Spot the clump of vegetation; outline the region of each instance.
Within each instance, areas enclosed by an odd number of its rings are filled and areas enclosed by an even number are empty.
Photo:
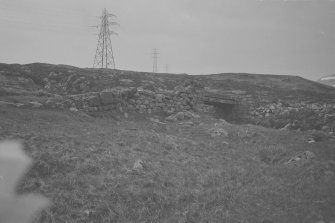
[[[261,161],[269,165],[274,165],[280,163],[282,160],[287,154],[286,148],[280,145],[273,145],[269,146],[261,146],[259,149],[259,156]]]

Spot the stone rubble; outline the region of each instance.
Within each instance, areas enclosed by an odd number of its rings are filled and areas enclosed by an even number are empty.
[[[103,111],[119,109],[118,110],[132,111],[144,114],[150,114],[154,112],[162,111],[168,114],[172,114],[176,113],[177,119],[192,118],[198,118],[200,117],[191,111],[200,111],[199,104],[200,101],[197,93],[193,87],[190,85],[184,88],[179,87],[177,90],[171,91],[166,90],[152,91],[147,89],[131,87],[116,87],[97,92],[93,92],[57,97],[49,99],[45,102],[46,107],[55,108],[67,108],[74,107],[79,110],[90,111]]]
[[[331,135],[334,134],[335,128],[335,105],[330,104],[308,103],[300,102],[302,103],[285,103],[280,101],[277,103],[272,103],[264,105],[259,106],[254,108],[249,111],[250,118],[253,123],[263,125],[267,127],[282,129],[299,129],[303,130],[314,129],[321,130]]]
[[[231,124],[227,122],[223,119],[220,119],[218,123],[217,121],[214,125],[214,128],[209,129],[208,131],[211,136],[211,137],[215,137],[219,136],[228,137],[229,135],[228,131],[226,130],[230,128]]]

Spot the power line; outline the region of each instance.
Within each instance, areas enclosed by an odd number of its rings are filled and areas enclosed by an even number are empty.
[[[110,31],[110,26],[117,25],[119,24],[117,23],[109,20],[109,18],[116,17],[115,15],[110,13],[105,9],[104,9],[101,18],[100,16],[101,21],[100,25],[97,26],[98,29],[100,27],[99,37],[95,56],[93,66],[93,68],[110,68],[115,69],[115,62],[114,58],[110,35],[116,35],[117,33],[111,30]]]
[[[158,71],[158,53],[159,55],[158,50],[159,49],[155,48],[153,50],[153,60],[154,58],[153,65],[153,73],[157,73]]]

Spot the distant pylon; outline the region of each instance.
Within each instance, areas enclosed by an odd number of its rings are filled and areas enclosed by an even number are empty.
[[[112,45],[110,36],[114,34],[115,36],[117,33],[111,30],[110,31],[110,26],[117,25],[119,24],[110,20],[109,22],[109,18],[113,17],[117,17],[115,15],[110,13],[105,9],[104,9],[101,18],[100,16],[101,22],[101,24],[95,27],[100,28],[100,29],[98,42],[96,50],[95,58],[94,59],[93,68],[110,68],[115,69],[115,62],[114,58]]]
[[[159,55],[158,50],[159,49],[155,48],[153,50],[153,60],[154,58],[153,65],[153,72],[156,73],[158,72],[158,53]]]

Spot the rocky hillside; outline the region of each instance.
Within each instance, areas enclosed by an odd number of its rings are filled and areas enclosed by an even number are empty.
[[[54,109],[83,110],[87,112],[107,111],[134,112],[148,114],[162,112],[166,115],[171,115],[178,112],[211,112],[222,118],[264,125],[269,127],[280,128],[287,127],[295,129],[323,129],[330,133],[334,132],[335,124],[334,118],[335,114],[335,88],[295,76],[277,75],[267,75],[240,73],[228,73],[208,75],[164,74],[159,74],[118,70],[85,69],[64,65],[56,65],[35,63],[26,65],[10,64],[0,64],[0,104],[18,107],[29,107]],[[206,104],[203,100],[204,94],[212,94],[232,98],[239,103],[235,106],[226,106],[218,103]]]
[[[335,74],[331,74],[333,75],[328,75],[323,77],[318,80],[318,82],[328,85],[335,87]]]
[[[85,69],[64,65],[59,65],[43,64],[37,63],[24,65],[12,64],[0,64],[0,96],[8,95],[29,94],[34,94],[37,92],[42,92],[63,95],[76,94],[99,91],[109,88],[117,87],[135,87],[144,86],[150,88],[173,90],[177,86],[186,81],[195,80],[202,84],[207,91],[214,92],[221,94],[243,95],[262,96],[270,99],[294,99],[298,97],[301,99],[317,102],[324,101],[334,101],[335,90],[318,83],[295,76],[277,75],[266,75],[238,73],[228,73],[208,75],[162,74],[116,70]]]
[[[24,150],[34,161],[17,187],[16,202],[30,197],[25,194],[41,194],[50,201],[50,206],[34,217],[34,222],[65,222],[69,223],[86,222],[102,222],[249,222],[272,223],[278,222],[335,223],[335,155],[334,151],[335,131],[335,88],[298,77],[286,76],[246,74],[221,74],[197,76],[169,74],[160,74],[115,70],[83,69],[62,65],[39,64],[17,65],[0,64],[0,141],[18,139],[24,144]],[[234,98],[237,103],[230,104],[206,99],[211,96]],[[17,204],[8,200],[8,196],[0,196],[0,208]],[[12,169],[5,166],[5,173],[0,167],[0,176]],[[18,217],[19,211],[9,212]],[[0,210],[0,223],[3,218]]]

